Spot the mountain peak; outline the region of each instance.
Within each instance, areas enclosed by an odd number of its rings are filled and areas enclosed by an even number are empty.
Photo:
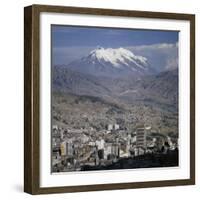
[[[152,72],[151,68],[147,61],[147,58],[140,56],[136,55],[131,51],[127,49],[121,47],[119,48],[105,48],[98,46],[98,47],[91,51],[90,53],[83,57],[68,64],[67,68],[83,73],[84,73],[97,76],[116,77],[129,76],[138,76],[145,75],[153,73]]]
[[[98,45],[96,49],[99,50],[97,49],[101,50],[99,49],[104,49],[104,48]]]
[[[89,53],[89,57],[102,61],[102,60],[108,63],[111,63],[114,67],[121,68],[122,65],[126,65],[126,66],[130,65],[130,61],[139,67],[143,67],[142,68],[147,66],[147,60],[145,57],[141,56],[137,56],[129,50],[121,47],[119,48],[113,49],[115,48],[109,48],[97,47],[97,48],[93,50]]]

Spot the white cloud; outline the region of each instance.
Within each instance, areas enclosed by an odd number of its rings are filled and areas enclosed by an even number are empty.
[[[127,48],[132,48],[138,50],[150,50],[165,49],[169,49],[174,48],[178,45],[175,43],[161,43],[159,44],[146,45],[132,46],[131,46]]]
[[[175,59],[171,59],[167,60],[167,63],[165,69],[168,70],[176,69],[178,66],[178,58],[173,58]]]
[[[142,56],[147,57],[149,62],[153,68],[154,68],[158,71],[169,70],[178,67],[178,43],[159,43],[161,44],[145,45],[138,46],[134,46],[126,47],[130,50],[134,53],[135,53]]]
[[[148,45],[133,46],[123,47],[130,50],[136,55],[142,56],[147,58],[150,65],[159,72],[160,71],[173,69],[177,67],[178,67],[178,43],[162,43],[158,44]],[[67,64],[86,55],[91,51],[97,47],[91,47],[75,46],[73,47],[54,47],[52,52],[53,54],[53,63],[56,64]]]

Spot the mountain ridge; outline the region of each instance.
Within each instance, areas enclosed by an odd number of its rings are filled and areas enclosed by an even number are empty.
[[[110,77],[134,76],[140,76],[149,75],[155,73],[155,70],[152,69],[148,62],[147,58],[133,54],[132,52],[124,48],[116,48],[118,49],[109,48],[105,49],[101,47],[98,48],[93,50],[87,55],[83,57],[72,62],[65,66],[68,69],[92,75],[99,77],[99,76]]]
[[[92,75],[74,71],[60,66],[54,66],[53,75],[53,80],[52,84],[53,86],[53,90],[57,90],[66,93],[70,93],[78,95],[86,95],[100,97],[104,99],[115,100],[124,102],[129,103],[133,103],[137,101],[154,102],[158,102],[166,104],[171,104],[177,107],[178,105],[178,70],[172,70],[153,75],[141,77],[140,79],[130,78],[120,78],[96,77]]]

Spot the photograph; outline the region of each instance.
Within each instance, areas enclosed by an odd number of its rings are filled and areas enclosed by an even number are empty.
[[[24,152],[24,191],[30,194],[43,194],[125,189],[191,185],[195,185],[195,21],[195,15],[186,13],[160,12],[136,10],[124,10],[46,5],[36,5],[24,7]]]
[[[71,172],[72,173],[79,172],[107,170],[124,170],[154,168],[162,168],[179,167],[179,43],[179,31],[172,30],[144,29],[67,25],[51,24],[51,154],[51,173]]]

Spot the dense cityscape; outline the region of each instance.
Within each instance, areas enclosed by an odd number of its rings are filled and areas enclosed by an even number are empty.
[[[167,165],[167,156],[172,155],[169,166],[178,166],[178,140],[159,134],[149,126],[142,125],[137,127],[131,132],[130,130],[122,129],[119,124],[108,124],[106,129],[98,132],[93,128],[87,129],[65,129],[54,125],[52,128],[52,135],[53,139],[52,142],[52,172],[62,172],[77,171],[92,170],[113,169],[128,168],[163,167],[162,164]],[[157,164],[153,166],[152,157],[150,163],[148,157],[153,155],[157,160],[154,159]],[[120,160],[123,160],[123,164],[129,162],[129,164],[125,166],[121,166],[116,167]],[[142,162],[146,159],[148,161],[147,165]],[[161,163],[162,156],[164,159],[164,163]],[[134,161],[136,161],[137,165],[133,165]],[[172,156],[176,160],[172,161]]]

